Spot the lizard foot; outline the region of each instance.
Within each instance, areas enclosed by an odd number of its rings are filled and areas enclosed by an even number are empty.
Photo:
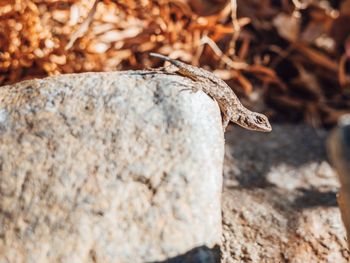
[[[225,132],[226,129],[230,120],[230,118],[228,116],[224,115],[223,114],[222,124],[224,132]]]

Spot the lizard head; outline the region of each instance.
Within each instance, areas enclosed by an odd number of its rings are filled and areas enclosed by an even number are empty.
[[[242,127],[250,130],[266,132],[270,132],[272,129],[268,119],[265,115],[255,112],[253,112],[249,111],[249,114],[245,113],[246,114],[240,114],[235,122]]]

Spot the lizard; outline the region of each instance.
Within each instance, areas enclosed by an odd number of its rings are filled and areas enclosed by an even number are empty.
[[[263,114],[251,111],[242,105],[242,104],[231,88],[222,80],[209,71],[190,65],[175,59],[172,59],[166,56],[156,53],[150,53],[150,56],[158,58],[164,61],[167,61],[178,68],[177,73],[183,76],[185,76],[195,81],[201,81],[205,83],[201,89],[205,93],[215,100],[216,100],[223,115],[222,125],[225,132],[227,126],[230,121],[237,124],[242,127],[249,130],[266,132],[270,132],[272,128],[267,117]],[[195,92],[199,90],[198,86],[191,89]]]

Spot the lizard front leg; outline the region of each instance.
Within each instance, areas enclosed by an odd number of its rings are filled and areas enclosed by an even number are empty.
[[[229,123],[233,118],[234,113],[228,104],[224,101],[216,99],[216,100],[218,103],[220,109],[222,113],[222,124],[224,131],[225,131]]]
[[[223,114],[222,120],[222,124],[224,132],[225,132],[226,128],[227,128],[228,124],[230,121],[230,117],[225,114]]]

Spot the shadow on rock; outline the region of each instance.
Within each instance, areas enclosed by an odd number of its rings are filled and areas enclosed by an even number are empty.
[[[260,133],[245,130],[236,126],[232,127],[230,131],[226,133],[225,140],[226,138],[225,178],[233,178],[238,181],[240,187],[247,188],[265,188],[273,185],[266,177],[272,167],[283,164],[287,166],[297,168],[309,163],[315,162],[319,163],[327,159],[325,144],[325,140],[328,133],[323,130],[318,130],[306,125],[273,125],[273,131],[270,133]]]
[[[156,261],[151,263],[219,263],[220,261],[220,247],[217,245],[212,248],[211,249],[206,246],[202,246],[198,247],[192,249],[186,253],[163,261]]]
[[[294,205],[295,207],[300,209],[309,208],[317,206],[329,207],[333,206],[337,206],[337,203],[336,192],[332,191],[321,192],[316,189],[307,189],[301,188],[303,189],[298,189],[302,194],[301,196],[297,197],[294,201]]]

